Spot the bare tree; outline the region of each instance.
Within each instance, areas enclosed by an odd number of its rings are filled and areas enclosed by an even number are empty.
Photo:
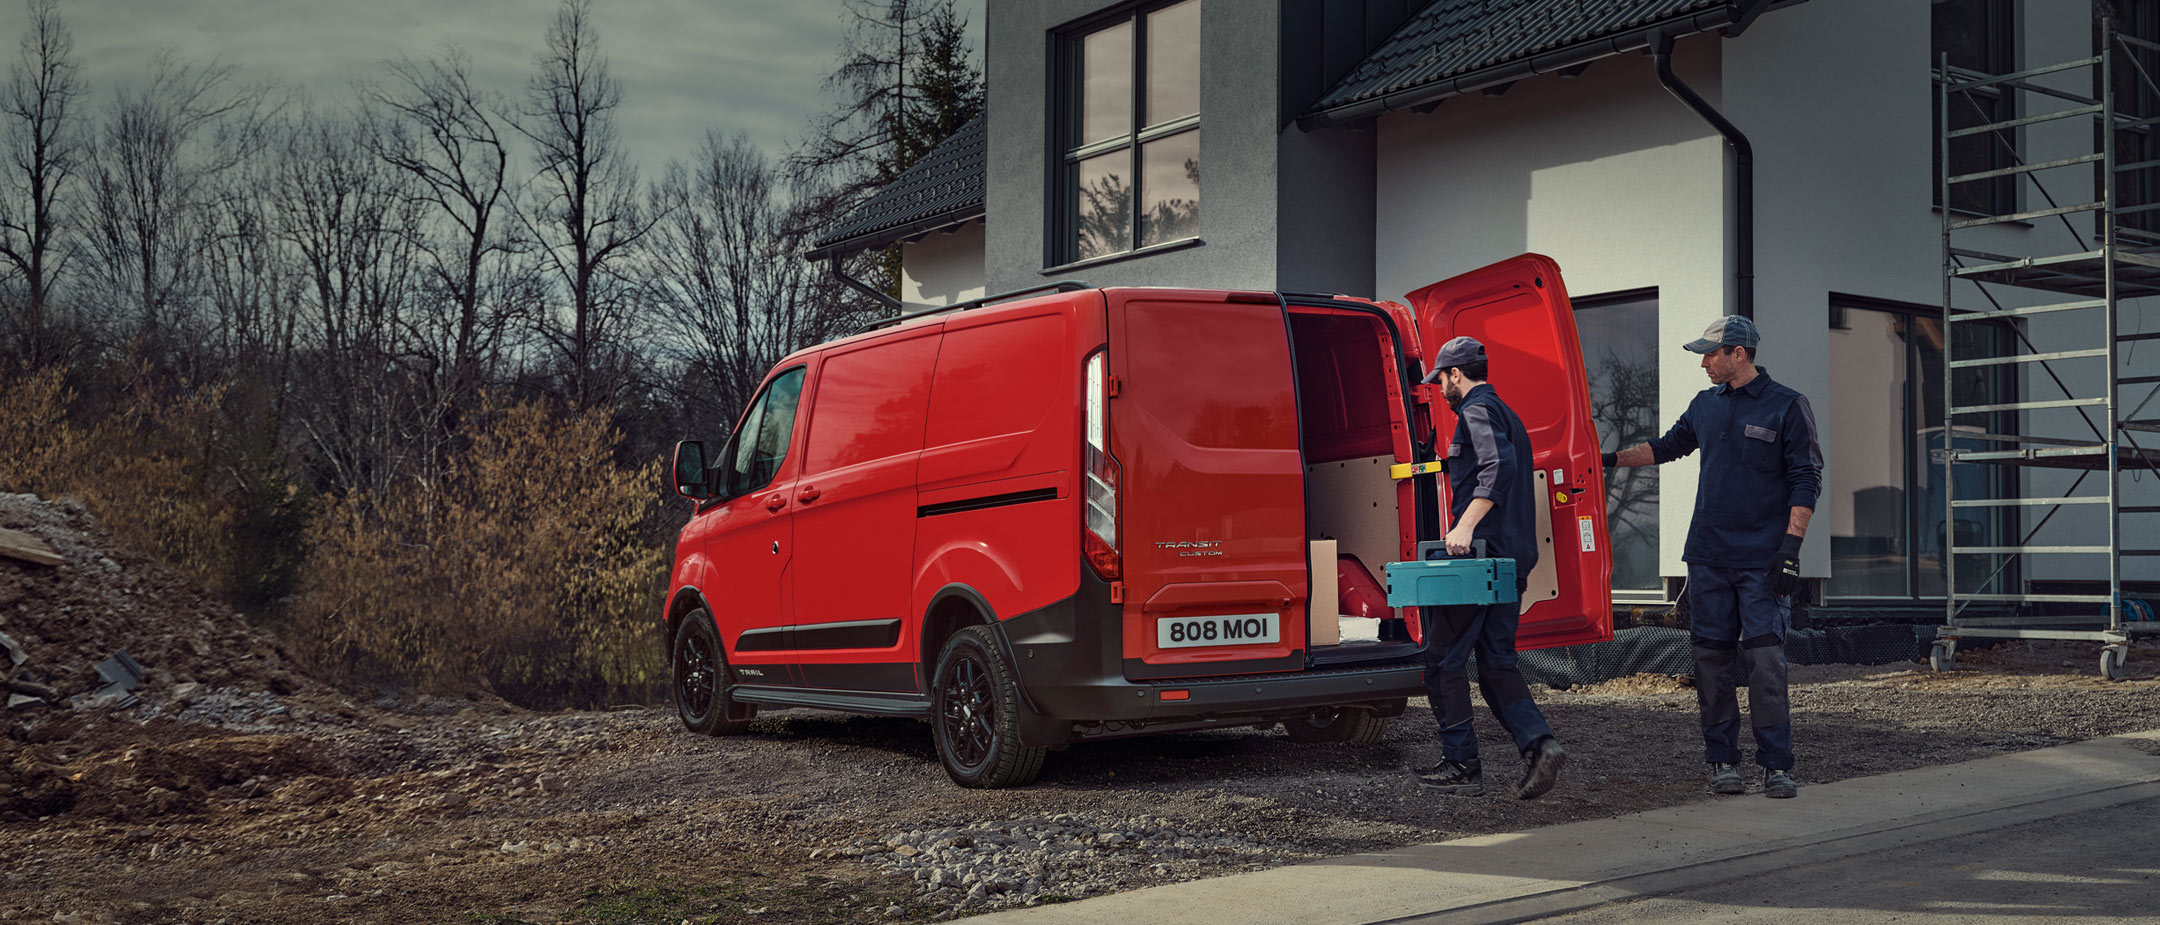
[[[544,260],[567,292],[568,319],[546,318],[538,329],[565,367],[567,399],[579,407],[593,406],[609,399],[620,380],[605,369],[628,367],[620,349],[631,322],[626,281],[617,266],[653,223],[640,207],[636,171],[618,145],[615,117],[622,93],[599,49],[588,0],[564,0],[530,80],[519,130],[537,149],[536,195],[527,222],[540,242]]]
[[[118,94],[98,131],[86,165],[87,196],[82,205],[83,281],[125,337],[133,338],[148,357],[156,360],[166,352],[170,325],[185,321],[208,231],[206,201],[213,191],[212,180],[244,159],[259,143],[261,88],[240,86],[227,66],[196,67],[167,52],[156,57],[148,86]]]
[[[708,132],[690,165],[673,161],[652,193],[654,213],[666,216],[653,229],[644,248],[651,286],[650,301],[664,318],[673,343],[683,345],[688,378],[699,385],[680,396],[684,405],[700,405],[704,420],[732,421],[770,366],[792,350],[830,338],[867,319],[851,309],[822,270],[797,258],[809,245],[805,229],[790,207],[815,196],[785,196],[777,167],[743,136]]]
[[[290,359],[295,343],[298,298],[292,264],[276,230],[279,218],[278,170],[282,164],[276,151],[258,151],[212,181],[198,287],[209,316],[202,340],[217,368],[256,379],[281,417],[282,401],[290,381]],[[267,422],[275,434],[278,419]]]
[[[414,194],[432,215],[434,229],[421,246],[434,304],[448,306],[450,315],[425,314],[415,319],[446,370],[437,403],[443,421],[471,404],[479,387],[491,375],[521,304],[515,295],[531,288],[520,284],[519,244],[503,220],[510,193],[509,154],[498,115],[504,104],[472,83],[466,56],[454,47],[431,59],[390,61],[388,79],[361,87],[362,96],[371,108],[369,143],[376,156],[417,181]]]
[[[72,56],[74,41],[58,11],[58,0],[27,0],[31,24],[21,39],[20,52],[0,101],[0,112],[6,119],[7,180],[4,195],[0,195],[0,255],[21,279],[22,298],[9,314],[17,341],[13,348],[33,368],[54,358],[58,345],[49,341],[53,288],[65,261],[59,240],[64,231],[62,197],[71,187],[83,155],[72,110],[84,87]]]
[[[374,156],[356,119],[310,111],[291,121],[277,175],[278,233],[294,253],[304,285],[309,350],[314,357],[301,419],[332,484],[341,489],[380,488],[412,462],[432,435],[425,408],[426,383],[434,372],[431,358],[413,348],[412,306],[421,263],[417,247],[424,206],[411,176]]]

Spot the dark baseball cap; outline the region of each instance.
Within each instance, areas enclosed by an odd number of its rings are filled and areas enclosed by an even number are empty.
[[[1719,319],[1706,328],[1701,338],[1685,344],[1684,349],[1699,354],[1707,354],[1726,346],[1736,346],[1754,349],[1759,341],[1759,333],[1755,325],[1750,319],[1737,315],[1728,315]]]
[[[1421,380],[1426,383],[1435,382],[1440,372],[1450,368],[1466,366],[1476,362],[1485,362],[1487,357],[1484,345],[1474,338],[1467,336],[1457,336],[1444,344],[1435,357],[1432,370]]]

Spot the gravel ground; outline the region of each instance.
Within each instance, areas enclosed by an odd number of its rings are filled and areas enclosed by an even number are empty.
[[[1297,745],[1279,731],[1245,728],[1080,745],[1052,755],[1038,784],[1008,791],[965,791],[944,779],[923,722],[799,711],[769,714],[739,738],[697,738],[660,709],[544,714],[460,701],[359,705],[307,690],[289,695],[218,687],[144,692],[144,704],[126,711],[49,711],[13,730],[15,750],[0,772],[0,894],[0,920],[47,922],[905,922],[937,920],[1017,904],[1051,902],[1334,855],[1627,813],[1702,798],[1692,693],[1681,678],[1638,676],[1539,696],[1572,758],[1559,787],[1539,801],[1422,793],[1403,770],[1437,757],[1433,720],[1418,701],[1377,746]],[[1938,676],[1917,665],[1795,667],[1793,699],[1803,785],[2160,726],[2160,686],[2150,659],[2132,659],[2133,680],[2109,684],[2091,676],[2089,645],[2015,644],[1961,654],[1959,671]],[[1510,782],[1519,767],[1487,716],[1479,716],[1490,775]]]

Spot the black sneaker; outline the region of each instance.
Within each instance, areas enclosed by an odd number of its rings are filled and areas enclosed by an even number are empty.
[[[1526,765],[1525,773],[1516,790],[1516,796],[1521,799],[1533,799],[1549,791],[1554,785],[1565,763],[1566,755],[1553,736],[1548,735],[1539,739],[1523,752]]]
[[[1445,793],[1469,796],[1481,795],[1483,791],[1480,759],[1474,757],[1464,761],[1445,759],[1431,767],[1412,770],[1419,786]]]
[[[1710,788],[1712,793],[1730,795],[1745,793],[1745,782],[1734,765],[1729,763],[1713,763],[1711,767]]]
[[[1785,799],[1797,797],[1797,784],[1788,770],[1774,769],[1764,769],[1764,793],[1766,797]]]

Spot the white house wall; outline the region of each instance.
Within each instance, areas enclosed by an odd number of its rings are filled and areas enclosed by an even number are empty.
[[[1389,115],[1378,122],[1376,283],[1384,298],[1525,250],[1556,258],[1575,296],[1657,287],[1662,342],[1660,419],[1670,422],[1705,383],[1696,358],[1677,348],[1730,306],[1732,260],[1727,239],[1730,160],[1721,139],[1657,84],[1647,57],[1626,55],[1599,61],[1578,78],[1539,77],[1522,81],[1501,97],[1455,97],[1428,115]],[[1756,165],[1756,319],[1764,334],[1764,367],[1826,409],[1835,378],[1846,391],[1888,381],[1887,374],[1832,355],[1827,314],[1831,292],[1932,306],[1940,303],[1940,216],[1933,207],[1930,5],[1912,0],[1813,0],[1764,15],[1739,39],[1701,36],[1680,40],[1674,61],[1681,77],[1752,139]],[[2025,0],[2018,61],[2026,67],[2090,54],[2091,8],[2081,0]],[[1669,466],[1660,483],[1660,571],[1676,576],[1698,478],[1692,460]],[[2060,222],[2038,222],[1959,238],[1962,245],[2011,254],[2069,250],[2075,243]],[[2066,122],[2028,130],[2034,159],[2090,150],[2086,126]],[[2039,351],[2098,345],[2096,337],[2051,317],[2026,327]],[[2048,528],[2057,541],[2095,542],[2105,537],[2105,521],[2090,510],[2064,510]],[[1825,450],[1865,465],[1866,449],[1840,441],[1883,441],[1882,435],[1841,432],[1837,420],[1819,414]],[[2032,563],[2027,577],[2105,577],[2104,557]],[[2085,201],[2092,193],[2089,169],[2040,175],[2060,204]],[[2089,433],[2071,411],[2028,421],[2027,430],[2075,437]],[[2098,364],[2056,366],[2083,395],[2096,391]],[[1803,551],[1803,570],[1814,577],[1829,574],[1828,542],[1813,541]],[[2063,397],[2037,368],[2022,378],[2023,399]],[[2071,477],[2051,472],[2027,475],[2027,494],[2062,489]],[[1852,515],[1826,494],[1818,517],[1850,533]],[[2014,306],[2058,299],[1991,286],[2001,305]],[[2159,503],[2149,479],[2127,484],[2130,503]],[[1976,288],[1963,283],[1954,296],[1962,308],[1991,308]],[[2124,561],[2125,577],[2160,577],[2150,562]],[[2152,349],[2138,372],[2160,372],[2160,349]],[[2134,308],[2123,316],[2134,331],[2142,315]],[[2160,399],[2142,417],[2160,417]],[[2147,390],[2125,389],[2133,404]],[[2023,207],[2046,208],[2035,195]]]
[[[1451,99],[1430,114],[1392,114],[1378,121],[1375,277],[1379,297],[1398,299],[1415,288],[1529,250],[1557,259],[1570,294],[1581,296],[1656,286],[1659,292],[1659,341],[1672,347],[1661,363],[1660,418],[1670,422],[1707,383],[1693,356],[1678,349],[1726,310],[1731,275],[1725,249],[1727,168],[1723,140],[1658,85],[1648,58],[1631,55],[1600,61],[1575,80],[1543,77],[1523,81],[1499,98],[1474,95]],[[1697,482],[1693,457],[1666,467],[1660,481],[1660,561],[1663,574],[1685,574],[1680,557]],[[1714,40],[1683,41],[1674,58],[1679,75],[1715,104],[1720,98]],[[1812,574],[1825,574],[1828,554],[1810,550]],[[1797,323],[1765,321],[1781,331]]]
[[[902,246],[902,300],[911,305],[944,305],[981,297],[987,294],[985,283],[985,224],[975,220],[950,233],[933,233],[920,240]]]

